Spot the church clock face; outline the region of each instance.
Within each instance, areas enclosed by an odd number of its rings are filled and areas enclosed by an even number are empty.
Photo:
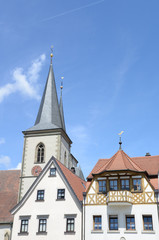
[[[38,165],[37,165],[33,167],[31,172],[33,176],[39,176],[40,172],[41,174],[42,168]]]

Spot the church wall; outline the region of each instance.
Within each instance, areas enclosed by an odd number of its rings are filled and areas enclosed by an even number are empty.
[[[0,240],[9,240],[8,237],[9,235],[10,237],[10,231],[11,225],[9,224],[0,224]]]
[[[21,188],[21,192],[20,196],[23,197],[26,192],[31,185],[34,179],[34,177],[32,180],[32,168],[36,165],[41,165],[39,166],[43,169],[52,156],[53,156],[59,160],[60,144],[60,135],[43,135],[45,136],[31,135],[33,136],[29,136],[25,137],[25,142],[23,160],[23,164],[22,177],[24,177],[26,176],[31,178],[24,178],[22,179]],[[36,154],[37,145],[40,143],[43,143],[45,147],[45,154],[44,159],[45,159],[43,163],[37,163]]]
[[[69,163],[69,159],[70,151],[68,142],[66,142],[66,141],[62,136],[61,138],[61,161],[65,166],[69,168],[70,164]]]
[[[29,240],[44,239],[50,240],[55,239],[81,240],[81,209],[77,205],[65,183],[61,178],[61,177],[57,171],[56,177],[50,177],[48,171],[45,176],[41,180],[25,203],[14,216],[12,240],[21,240],[25,239]],[[37,235],[38,229],[38,222],[37,215],[48,215],[47,222],[47,235]],[[75,220],[75,234],[65,234],[66,230],[66,219],[65,215],[69,215],[68,214],[72,215],[76,215]],[[20,217],[25,216],[30,214],[29,224],[28,235],[19,235],[21,222]],[[65,200],[57,200],[57,189],[65,189]],[[37,201],[37,190],[45,190],[44,201]]]

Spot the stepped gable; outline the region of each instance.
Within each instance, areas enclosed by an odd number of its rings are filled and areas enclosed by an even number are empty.
[[[20,177],[20,170],[8,170],[4,171],[0,171],[0,211],[0,222],[6,223],[13,222],[13,217],[10,212],[11,209],[17,204],[18,198],[19,183]]]
[[[86,182],[73,173],[59,161],[57,159],[56,161],[61,170],[65,176],[68,182],[76,195],[80,202],[81,201],[83,200],[83,192],[85,191],[86,187]]]
[[[159,155],[155,155],[157,156],[149,156],[137,157],[133,157],[132,160],[142,168],[146,170],[149,175],[158,175],[159,167]]]

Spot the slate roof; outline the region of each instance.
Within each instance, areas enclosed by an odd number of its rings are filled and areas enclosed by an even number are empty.
[[[86,188],[86,182],[73,173],[60,162],[61,161],[56,160],[57,163],[61,170],[65,176],[68,182],[73,190],[75,194],[79,200],[80,201],[84,200],[83,199],[83,192],[85,192]]]
[[[17,204],[19,187],[20,174],[20,170],[8,170],[4,171],[0,171],[0,223],[6,223],[13,222],[13,217],[10,212],[11,209]]]
[[[41,130],[50,129],[56,129],[61,128],[64,130],[66,129],[63,127],[64,123],[62,122],[64,119],[65,118],[62,119],[59,106],[57,95],[56,87],[53,69],[52,64],[50,64],[50,67],[44,91],[41,102],[36,120],[34,126],[26,130],[27,131]]]

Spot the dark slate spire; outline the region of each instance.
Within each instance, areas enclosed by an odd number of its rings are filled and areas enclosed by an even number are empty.
[[[51,54],[51,62],[48,76],[44,91],[43,96],[41,102],[36,120],[34,126],[28,129],[27,131],[40,130],[51,129],[62,128],[64,131],[65,129],[63,126],[60,110],[58,102],[56,87],[55,81],[52,64],[52,60],[53,54]]]
[[[62,126],[63,130],[65,130],[66,131],[64,117],[63,105],[62,96],[63,83],[61,80],[61,87],[60,85],[61,90],[60,103],[59,108],[60,106],[60,112],[61,116]],[[61,77],[62,80],[64,77]]]

